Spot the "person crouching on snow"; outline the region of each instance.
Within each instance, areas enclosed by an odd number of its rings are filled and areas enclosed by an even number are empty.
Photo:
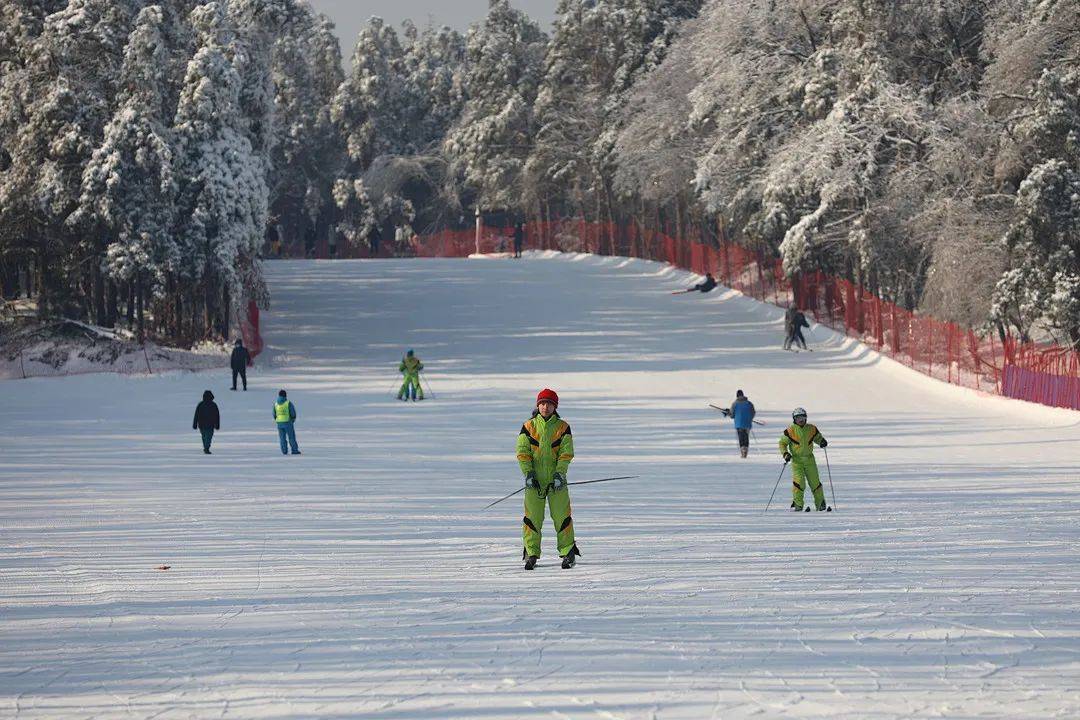
[[[576,556],[581,554],[576,546],[566,474],[570,463],[574,457],[573,441],[570,425],[557,414],[558,396],[553,390],[545,389],[538,394],[532,417],[523,424],[518,436],[516,447],[517,460],[525,478],[525,488],[523,530],[525,570],[533,570],[541,554],[541,531],[545,518],[545,505],[550,509],[563,569],[573,568]]]

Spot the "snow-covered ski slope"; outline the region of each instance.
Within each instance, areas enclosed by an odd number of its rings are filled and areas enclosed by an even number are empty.
[[[671,296],[691,277],[654,263],[595,257],[533,255],[523,260],[276,262],[268,266],[276,298],[264,325],[269,351],[252,374],[249,393],[229,393],[226,372],[139,377],[91,376],[1,382],[4,448],[0,474],[0,718],[865,718],[1080,717],[1080,415],[972,393],[930,380],[816,327],[813,354],[780,351],[781,311],[728,292]],[[513,452],[516,434],[542,387],[556,388],[578,452],[570,480],[629,474],[641,479],[573,488],[574,517],[583,556],[573,570],[559,570],[549,521],[539,568],[521,570],[519,499],[479,510],[521,483]],[[792,514],[787,474],[768,515],[761,513],[781,467],[775,443],[794,405],[805,406],[830,442],[837,512]],[[740,387],[755,401],[762,419],[749,460],[739,460],[732,429],[707,402],[728,403]],[[423,359],[434,398],[414,405],[396,402],[397,362],[409,346]],[[298,407],[301,457],[280,456],[270,403],[281,386]],[[224,421],[211,457],[203,456],[190,417],[205,388],[216,393]]]

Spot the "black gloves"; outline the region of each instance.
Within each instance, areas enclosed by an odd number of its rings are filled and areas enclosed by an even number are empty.
[[[553,475],[553,479],[549,489],[549,491],[561,491],[567,487],[567,482],[565,477],[562,473],[556,472]]]
[[[822,436],[820,444],[820,447],[825,448],[828,444],[827,440],[823,437]]]
[[[538,493],[540,490],[540,486],[535,473],[531,471],[526,474],[525,479],[525,487],[535,489]]]
[[[783,454],[783,458],[785,462],[789,462],[792,458],[791,454],[788,452],[784,452]]]

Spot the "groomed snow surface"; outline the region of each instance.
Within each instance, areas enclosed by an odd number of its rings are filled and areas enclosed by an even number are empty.
[[[8,718],[777,718],[1080,717],[1080,429],[1080,415],[981,395],[932,381],[818,327],[810,337],[815,353],[783,353],[781,311],[730,292],[671,296],[692,277],[652,262],[533,254],[523,260],[281,261],[267,265],[276,298],[263,326],[269,349],[251,374],[249,392],[229,392],[226,371],[130,377],[107,375],[2,382],[4,455],[0,469],[0,716]],[[521,570],[520,500],[480,509],[522,483],[513,453],[516,436],[542,387],[556,388],[578,449],[569,480],[640,474],[639,479],[573,488],[573,514],[583,555],[574,570],[560,570],[549,519],[539,568]],[[794,514],[787,474],[767,515],[762,512],[781,466],[775,443],[795,405],[804,406],[829,440],[837,512]],[[733,429],[706,403],[729,404],[739,387],[756,403],[761,420],[749,460],[739,460]],[[397,362],[409,346],[424,360],[433,397],[423,403],[397,403]],[[270,406],[280,386],[297,405],[301,456],[281,457]],[[223,425],[207,458],[190,419],[205,388],[216,393]]]

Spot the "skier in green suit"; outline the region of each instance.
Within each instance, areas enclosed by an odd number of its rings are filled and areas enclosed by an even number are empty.
[[[563,569],[572,568],[576,562],[575,556],[581,554],[576,545],[566,476],[569,464],[574,458],[573,442],[570,425],[557,414],[558,396],[553,390],[545,389],[538,394],[536,407],[531,418],[524,423],[518,436],[516,447],[517,458],[525,479],[523,534],[525,570],[533,570],[541,553],[541,530],[545,517],[545,503],[550,508],[552,520],[557,534],[557,543]]]
[[[816,426],[807,423],[807,412],[800,406],[792,412],[793,422],[784,432],[779,441],[779,448],[785,462],[790,461],[792,465],[793,489],[793,501],[790,507],[796,511],[803,511],[804,492],[807,481],[814,496],[815,506],[818,511],[832,510],[826,504],[823,488],[820,480],[813,449],[815,443],[823,448],[827,447],[827,442]]]
[[[424,366],[418,357],[416,357],[413,350],[409,349],[399,365],[399,370],[404,376],[404,381],[399,391],[397,399],[407,401],[411,394],[412,400],[423,400],[424,396],[419,375]]]

